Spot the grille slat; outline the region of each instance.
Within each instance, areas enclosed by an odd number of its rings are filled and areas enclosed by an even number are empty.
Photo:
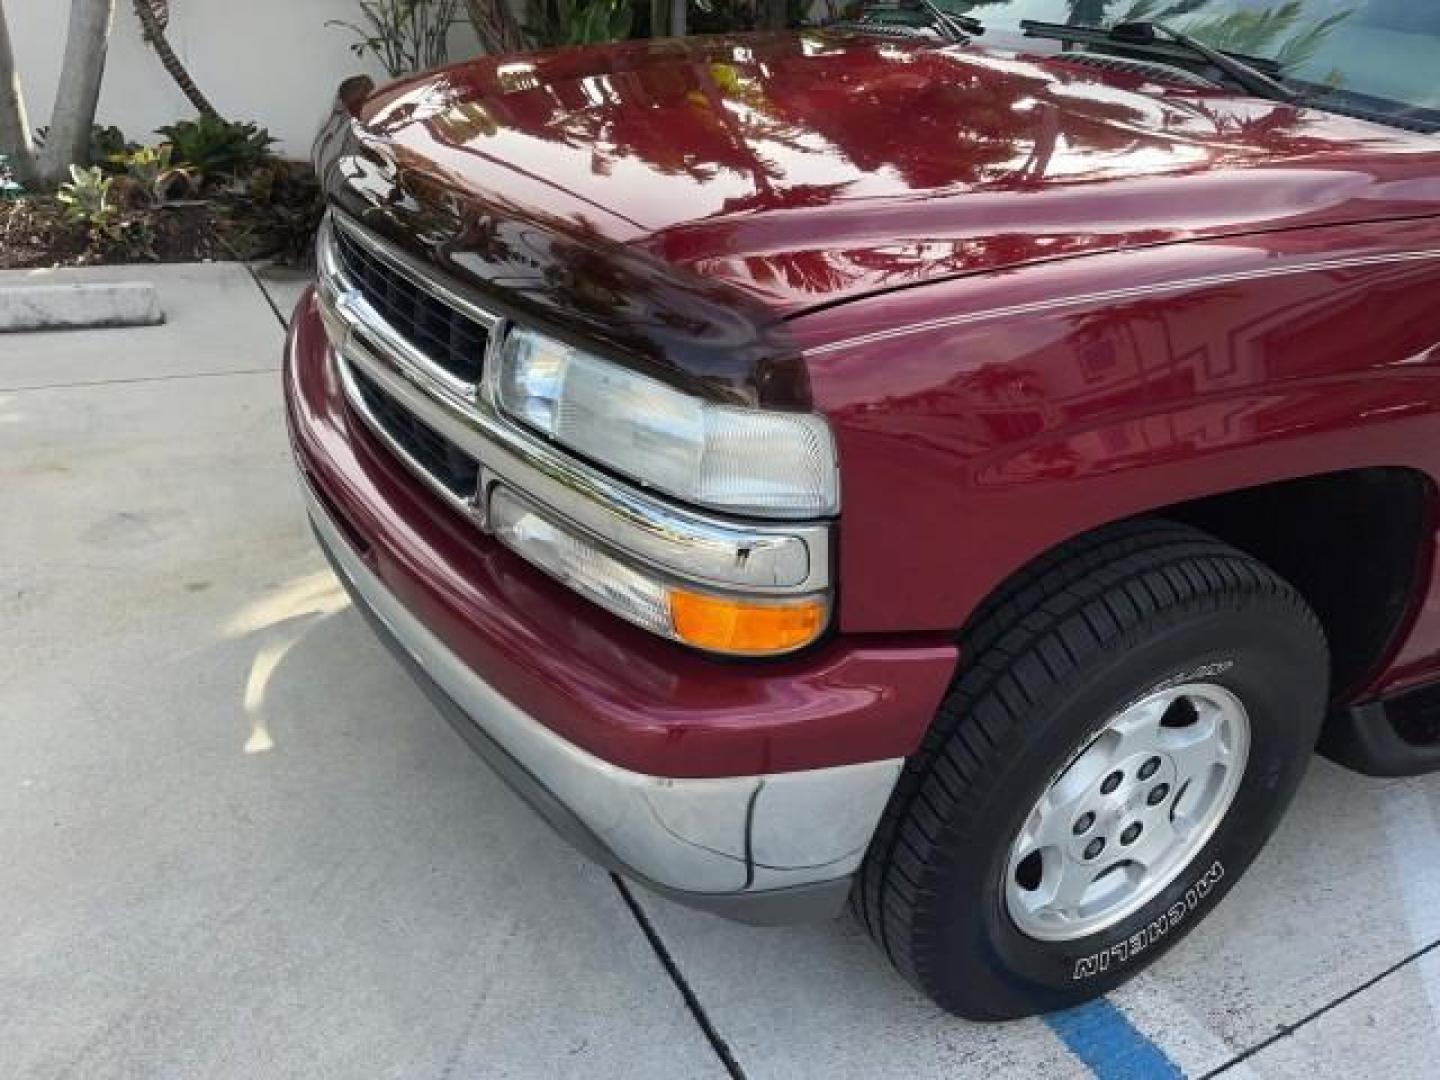
[[[469,384],[478,385],[483,375],[485,353],[489,338],[488,328],[459,309],[434,296],[341,229],[336,229],[336,244],[343,269],[355,287],[386,322],[438,367],[455,378]]]
[[[432,479],[458,500],[467,502],[477,493],[479,481],[479,462],[446,438],[430,428],[358,369],[351,366],[350,375],[371,419]]]

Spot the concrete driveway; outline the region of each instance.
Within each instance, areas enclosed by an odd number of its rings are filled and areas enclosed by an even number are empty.
[[[0,1077],[979,1077],[1092,1076],[1362,1077],[1435,1075],[1440,1050],[1440,779],[1376,783],[1317,761],[1283,832],[1220,910],[1174,954],[1111,1000],[1048,1020],[980,1027],[941,1015],[891,973],[853,923],[756,931],[683,910],[625,886],[579,859],[474,759],[350,609],[308,535],[288,458],[276,370],[293,281],[261,287],[243,266],[88,271],[86,275],[155,280],[170,322],[155,329],[0,337]]]

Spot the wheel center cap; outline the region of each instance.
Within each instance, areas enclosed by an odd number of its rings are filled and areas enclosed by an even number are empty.
[[[1147,809],[1147,802],[1149,787],[1136,786],[1110,814],[1109,818],[1111,823],[1117,823],[1133,817]],[[1161,772],[1167,771],[1162,768]]]
[[[1093,824],[1075,835],[1069,847],[1069,856],[1078,863],[1102,865],[1121,855],[1125,847],[1135,842],[1156,817],[1167,812],[1168,797],[1175,789],[1175,766],[1167,754],[1150,751],[1135,756],[1119,765],[1116,770],[1124,779],[1107,793],[1104,781],[1094,785],[1082,801],[1086,811],[1093,816]],[[1145,778],[1141,779],[1142,766],[1157,759],[1160,765],[1152,766]],[[1138,822],[1141,829],[1126,841],[1122,839]],[[1152,802],[1152,794],[1162,788],[1165,798]],[[1096,839],[1105,841],[1097,849]]]

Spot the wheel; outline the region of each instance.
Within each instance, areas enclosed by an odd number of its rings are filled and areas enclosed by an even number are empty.
[[[1316,742],[1328,691],[1328,651],[1319,621],[1291,586],[1244,554],[1184,525],[1153,521],[1119,525],[1053,551],[1002,589],[961,633],[961,668],[920,750],[908,761],[866,856],[852,899],[857,915],[899,970],[944,1008],[971,1019],[1006,1019],[1069,1007],[1109,991],[1169,950],[1207,915],[1258,854],[1293,796]]]

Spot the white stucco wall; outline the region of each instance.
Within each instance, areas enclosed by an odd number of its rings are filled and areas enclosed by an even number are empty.
[[[362,61],[349,52],[350,35],[325,23],[336,18],[359,21],[356,0],[173,0],[168,38],[217,109],[230,119],[258,121],[282,141],[278,149],[289,156],[306,157],[318,125],[329,111],[335,88],[345,77],[363,71],[383,80],[384,70],[370,58]],[[118,125],[134,141],[150,142],[155,128],[195,114],[144,41],[129,0],[118,0],[98,121]],[[70,6],[67,0],[7,0],[5,5],[32,123],[38,127],[47,123],[56,88]],[[473,37],[457,30],[451,49],[456,58],[474,50]]]

